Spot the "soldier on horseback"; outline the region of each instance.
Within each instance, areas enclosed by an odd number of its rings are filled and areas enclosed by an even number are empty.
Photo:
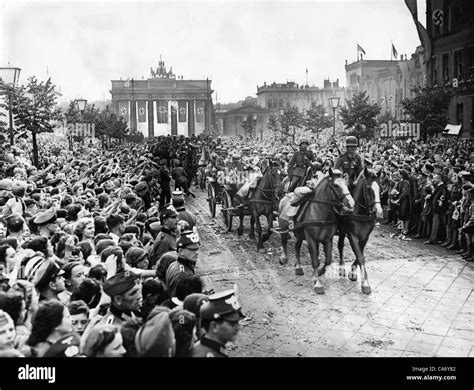
[[[358,145],[358,139],[354,136],[347,136],[345,142],[346,148],[346,152],[338,157],[335,163],[335,169],[338,169],[342,171],[345,178],[348,180],[349,188],[351,190],[354,185],[354,183],[362,170],[362,161],[360,156],[356,153],[356,149]]]
[[[292,192],[299,186],[304,185],[304,179],[306,175],[307,169],[311,163],[317,161],[312,151],[308,150],[309,142],[308,138],[302,138],[299,142],[299,150],[294,153],[288,165],[288,169],[287,173],[290,181],[288,192]]]

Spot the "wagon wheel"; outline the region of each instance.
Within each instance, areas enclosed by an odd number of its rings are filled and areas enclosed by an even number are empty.
[[[227,211],[231,206],[232,204],[229,192],[227,190],[223,190],[222,193],[222,213],[223,211],[224,222],[226,226],[228,231],[230,232],[232,228],[232,220],[233,218],[232,211]]]
[[[200,176],[199,185],[201,190],[204,190],[206,185],[206,176],[204,171],[205,170],[201,168],[200,172]]]
[[[209,208],[212,218],[216,217],[215,216],[216,210],[216,203],[217,203],[215,191],[213,184],[210,182],[207,183],[207,188]]]

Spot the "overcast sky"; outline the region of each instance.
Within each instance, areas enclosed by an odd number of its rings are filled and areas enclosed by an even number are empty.
[[[20,83],[24,83],[29,76],[35,75],[42,80],[47,79],[47,71],[63,94],[62,101],[83,97],[90,101],[110,99],[111,80],[150,77],[150,67],[156,68],[161,54],[167,67],[172,66],[174,73],[188,79],[201,79],[210,78],[219,103],[234,102],[256,94],[256,88],[264,83],[293,81],[304,85],[307,68],[309,84],[322,87],[324,78],[339,79],[341,85],[345,85],[345,59],[350,63],[356,60],[356,41],[366,50],[366,59],[390,59],[391,40],[399,53],[411,56],[419,42],[414,23],[403,0],[287,1],[126,1],[78,2],[0,0],[0,64],[10,63],[21,68]],[[425,1],[418,1],[418,18],[425,25]]]

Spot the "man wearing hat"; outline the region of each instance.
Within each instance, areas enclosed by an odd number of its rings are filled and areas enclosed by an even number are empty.
[[[142,303],[142,291],[138,276],[134,273],[130,271],[126,271],[118,273],[105,281],[103,288],[104,293],[111,297],[111,303],[109,309],[102,319],[97,323],[101,325],[111,324],[120,327],[122,323],[128,320],[133,320],[137,316],[133,313],[138,311]]]
[[[176,243],[176,233],[178,217],[178,213],[172,204],[167,204],[160,209],[160,214],[161,230],[149,252],[149,268],[155,268],[155,265],[163,254],[169,251],[176,251],[177,248]]]
[[[334,168],[342,171],[343,175],[347,177],[350,189],[362,170],[362,164],[361,157],[356,153],[356,149],[358,145],[358,141],[356,137],[352,136],[347,136],[345,142],[346,148],[346,152],[342,154],[336,159]]]
[[[143,202],[145,210],[147,210],[150,208],[153,201],[148,185],[146,181],[142,181],[135,185],[134,190],[136,194]]]
[[[166,272],[166,276],[165,278],[167,289],[171,298],[175,297],[177,284],[183,274],[191,275],[191,276],[195,274],[195,266],[198,259],[198,253],[200,246],[198,233],[194,231],[186,231],[181,233],[177,243],[178,258],[170,264]]]
[[[203,303],[200,309],[201,321],[201,325],[205,333],[201,339],[194,346],[192,353],[192,357],[227,357],[225,350],[225,345],[229,342],[234,342],[240,329],[239,321],[245,317],[241,311],[241,307],[238,301],[234,290],[228,290],[213,294],[208,297],[209,301]]]
[[[182,191],[176,190],[178,191],[173,191],[172,196],[172,203],[178,213],[178,220],[181,221],[183,220],[187,222],[191,230],[196,226],[197,222],[197,217],[190,211],[185,209],[185,201],[184,196]]]
[[[59,294],[66,290],[65,284],[64,271],[52,260],[42,259],[38,261],[37,255],[27,262],[29,263],[33,263],[30,275],[30,279],[40,294],[39,301],[45,301],[55,299],[59,301]],[[29,268],[29,264],[27,264],[25,268]]]
[[[38,227],[39,235],[43,237],[50,238],[57,232],[59,228],[56,222],[57,219],[55,209],[51,208],[37,215],[33,221]]]
[[[287,172],[290,182],[288,192],[292,192],[299,186],[304,184],[304,178],[306,174],[307,169],[311,163],[317,161],[312,151],[308,150],[309,140],[306,138],[301,138],[299,142],[299,150],[294,153],[289,163]]]
[[[168,204],[171,200],[171,192],[170,183],[172,178],[170,173],[167,167],[167,159],[161,159],[159,163],[160,167],[159,172],[159,177],[158,181],[161,189],[160,198],[160,205]]]

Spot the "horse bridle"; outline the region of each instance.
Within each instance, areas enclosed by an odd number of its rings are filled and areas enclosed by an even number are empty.
[[[364,205],[359,202],[357,202],[358,206],[362,208],[367,210],[369,212],[369,216],[372,216],[373,214],[373,206],[378,203],[378,204],[382,203],[380,201],[376,201],[374,196],[374,202],[371,203],[367,205]],[[363,185],[363,194],[365,203],[367,203],[368,196],[367,193],[367,189],[372,186]]]
[[[343,194],[341,195],[340,196],[335,188],[335,186],[331,181],[329,185],[329,189],[336,195],[337,201],[338,202],[330,201],[324,201],[316,199],[312,199],[311,202],[323,204],[326,204],[334,206],[343,206],[342,200],[348,196],[351,195],[349,191],[341,193]]]

